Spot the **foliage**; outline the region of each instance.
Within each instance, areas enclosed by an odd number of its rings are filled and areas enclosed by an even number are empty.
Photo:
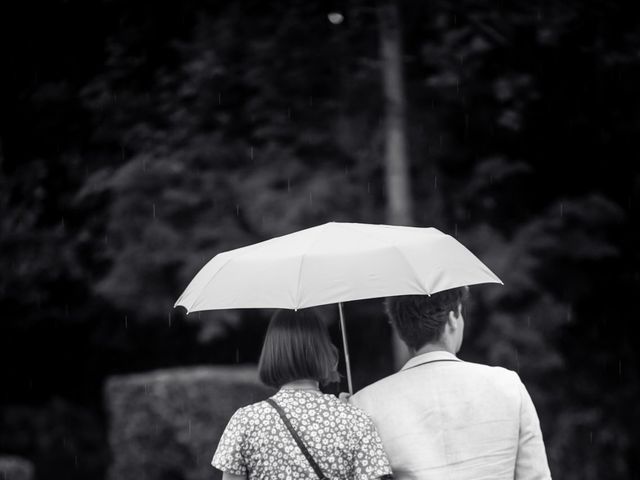
[[[273,393],[258,382],[255,369],[242,367],[203,367],[191,369],[179,369],[111,378],[106,387],[106,401],[111,421],[109,438],[113,457],[109,472],[109,479],[151,479],[156,480],[183,478],[191,480],[211,478],[212,474],[210,462],[220,437],[229,419],[236,409],[267,397]],[[216,472],[213,478],[221,478],[220,472]]]
[[[26,405],[12,405],[5,407],[0,415],[0,442],[6,452],[21,452],[33,465],[29,466],[30,474],[27,478],[54,479],[59,478],[59,472],[65,472],[66,478],[75,479],[99,477],[105,468],[108,459],[104,447],[106,436],[103,422],[98,413],[78,403],[73,403],[57,397],[42,407],[36,408]],[[14,478],[7,474],[7,479]]]
[[[33,477],[33,466],[27,461],[18,457],[10,457],[4,456],[0,458],[0,473],[2,473],[3,479],[10,480],[31,480]]]
[[[328,4],[296,2],[95,2],[36,2],[40,16],[19,4],[14,24],[28,32],[7,59],[0,137],[0,297],[0,356],[3,382],[0,432],[15,418],[44,418],[25,429],[30,439],[21,447],[1,435],[0,448],[35,458],[38,468],[55,455],[54,444],[33,449],[37,439],[69,421],[50,405],[55,395],[95,413],[103,378],[112,374],[174,365],[256,359],[264,312],[226,312],[217,323],[214,314],[185,317],[171,306],[187,282],[214,253],[329,220],[382,222],[385,196],[382,182],[377,13],[361,0],[329,6],[345,12],[345,23],[335,26],[326,20]],[[554,475],[563,478],[632,478],[637,475],[639,416],[630,407],[640,388],[631,302],[638,289],[638,207],[640,176],[631,158],[640,126],[638,95],[640,38],[634,25],[638,7],[630,2],[558,2],[406,1],[402,4],[414,200],[416,224],[435,226],[456,236],[505,280],[505,287],[475,287],[463,357],[518,369],[538,405]],[[376,302],[348,305],[357,386],[389,372],[386,326]],[[79,427],[95,434],[73,434],[88,446],[100,435],[100,422],[93,415]],[[67,464],[56,466],[61,476],[70,476]],[[28,413],[18,414],[15,405],[24,403]]]

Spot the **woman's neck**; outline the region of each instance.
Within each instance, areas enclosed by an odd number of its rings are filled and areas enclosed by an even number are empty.
[[[280,387],[281,390],[310,390],[319,391],[319,385],[317,381],[310,379],[299,379],[301,380],[296,380],[285,384]]]

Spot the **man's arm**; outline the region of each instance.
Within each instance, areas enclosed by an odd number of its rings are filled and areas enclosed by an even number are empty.
[[[524,385],[518,377],[521,398],[519,440],[515,472],[515,480],[550,480],[551,476],[546,455],[542,434],[536,410],[531,398]]]

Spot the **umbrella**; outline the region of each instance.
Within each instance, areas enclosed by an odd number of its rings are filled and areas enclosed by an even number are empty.
[[[240,308],[270,308],[299,309],[328,304],[338,303],[349,390],[352,391],[351,375],[342,302],[362,299],[413,294],[431,294],[456,287],[485,283],[502,283],[500,279],[456,239],[433,228],[331,222],[251,245],[218,254],[199,271],[174,305],[183,307],[190,313],[195,311]]]

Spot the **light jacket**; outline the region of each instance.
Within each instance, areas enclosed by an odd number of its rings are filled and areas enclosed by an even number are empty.
[[[506,369],[461,361],[450,352],[438,351],[415,356],[398,372],[367,387],[352,396],[350,401],[370,416],[377,428],[390,461],[396,480],[547,480],[551,478],[538,418],[534,405],[525,387],[516,373]]]

